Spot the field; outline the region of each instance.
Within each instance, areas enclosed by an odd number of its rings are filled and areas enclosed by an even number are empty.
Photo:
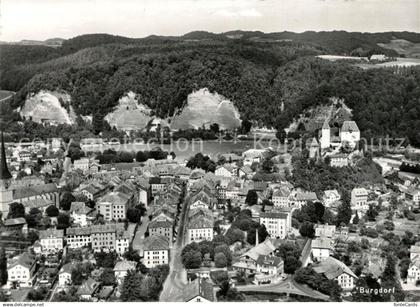
[[[420,44],[418,43],[413,43],[409,41],[402,39],[395,39],[393,40],[392,40],[388,43],[379,43],[378,45],[381,47],[388,49],[394,50],[400,54],[404,54],[407,57],[420,57]]]

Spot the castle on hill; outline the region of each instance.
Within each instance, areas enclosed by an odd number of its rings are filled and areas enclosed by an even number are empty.
[[[309,157],[312,159],[316,159],[322,157],[330,157],[332,166],[342,167],[348,165],[348,155],[341,153],[340,149],[344,147],[351,149],[353,151],[355,150],[360,139],[360,131],[355,121],[344,121],[338,135],[334,134],[329,124],[328,119],[326,119],[323,124],[319,134],[318,138],[313,138],[308,145],[309,145]]]

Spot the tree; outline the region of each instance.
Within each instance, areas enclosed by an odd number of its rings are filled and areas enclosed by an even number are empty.
[[[359,218],[357,210],[356,210],[354,218],[353,216],[352,224],[357,225],[358,225],[359,221]]]
[[[248,191],[245,202],[248,206],[252,206],[257,204],[258,200],[258,196],[256,191],[252,189]]]
[[[219,125],[216,123],[214,123],[210,125],[210,130],[214,132],[214,133],[218,133],[219,131]]]
[[[184,267],[188,269],[199,268],[201,264],[202,260],[202,254],[201,254],[199,245],[194,242],[190,244],[186,245],[182,251],[181,256]]]
[[[287,255],[284,261],[284,272],[288,274],[294,274],[296,270],[300,268],[302,265],[301,261],[297,258],[291,255],[288,256]]]
[[[225,234],[225,236],[228,241],[229,245],[239,241],[240,242],[244,240],[244,233],[239,229],[235,227],[231,226]]]
[[[233,302],[238,301],[244,301],[244,298],[242,294],[238,292],[236,288],[232,288],[228,280],[224,280],[220,285],[220,289],[216,294],[218,301],[229,301]]]
[[[226,244],[221,244],[217,246],[216,246],[214,250],[214,254],[222,253],[225,255],[227,264],[229,267],[232,263],[232,257],[231,252],[229,248]]]
[[[116,262],[118,255],[117,256],[116,252],[106,252],[102,251],[94,254],[97,266],[107,268],[113,268]]]
[[[65,210],[66,211],[70,210],[71,204],[72,202],[76,201],[76,199],[73,195],[73,194],[67,191],[61,195],[60,204],[61,209]]]
[[[300,226],[299,231],[302,236],[310,238],[314,238],[315,233],[314,224],[309,222],[305,222]]]
[[[65,229],[69,227],[70,227],[70,216],[66,214],[59,214],[57,218],[57,229]]]
[[[59,209],[54,205],[50,205],[46,210],[46,214],[50,217],[55,217],[59,215]]]
[[[241,133],[244,134],[248,134],[252,126],[252,123],[246,118],[242,120],[241,125]]]
[[[16,218],[20,218],[25,216],[25,209],[23,205],[23,204],[15,202],[9,204],[9,212],[7,218],[9,219]]]
[[[99,281],[105,286],[112,286],[116,284],[116,280],[114,272],[112,268],[105,268],[99,278]]]
[[[135,270],[130,270],[125,277],[121,287],[121,300],[125,302],[130,301],[136,301],[143,300],[144,296],[142,292],[142,284],[143,278],[141,274],[134,271]]]
[[[396,267],[397,261],[395,257],[391,253],[387,257],[386,265],[383,272],[381,276],[381,287],[387,289],[395,289],[394,293],[383,293],[383,297],[385,301],[395,301],[399,302],[404,301],[405,295],[401,287],[397,274]]]
[[[218,268],[223,268],[227,266],[227,260],[225,254],[221,252],[220,252],[216,254],[215,255],[215,266]]]
[[[130,245],[128,249],[124,254],[124,258],[125,258],[130,261],[134,261],[138,263],[140,260],[140,256],[138,252],[133,249],[132,245]]]
[[[7,263],[7,259],[4,248],[1,248],[0,251],[0,285],[5,285],[7,282],[8,278]]]
[[[27,235],[27,239],[32,243],[30,244],[34,244],[39,238],[38,233],[34,231],[29,231]]]
[[[32,301],[40,301],[44,300],[49,290],[45,287],[40,287],[42,288],[34,289],[30,290],[27,296],[28,299]]]
[[[366,213],[366,218],[367,216],[368,221],[376,221],[376,217],[377,217],[379,213],[377,209],[372,205],[369,205],[369,208]]]
[[[257,223],[257,225],[256,227],[252,226],[247,232],[247,242],[250,244],[255,245],[256,243],[256,231],[258,231],[258,235],[259,241],[260,243],[264,241],[269,234],[268,233],[266,229],[265,225],[261,224],[261,225]]]
[[[352,214],[350,203],[344,202],[344,201],[339,205],[338,210],[338,211],[336,219],[336,225],[339,226],[343,223],[346,225],[350,222]]]
[[[141,219],[141,211],[139,209],[135,208],[129,208],[128,210],[127,208],[126,216],[128,220],[132,223],[139,223]]]
[[[261,166],[262,170],[267,173],[268,173],[272,172],[273,166],[274,168],[274,162],[270,159],[272,158],[265,158],[262,163]]]

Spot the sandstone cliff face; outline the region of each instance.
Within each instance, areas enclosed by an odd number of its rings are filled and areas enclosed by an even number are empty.
[[[107,114],[105,120],[109,123],[111,127],[115,127],[119,130],[125,130],[123,131],[134,130],[141,130],[145,128],[150,120],[154,117],[151,116],[151,109],[143,105],[138,103],[137,97],[135,93],[130,91],[124,96],[120,98],[117,106],[113,112]]]
[[[217,93],[211,93],[208,89],[204,88],[189,94],[186,106],[181,111],[181,112],[173,117],[171,123],[171,129],[177,130],[182,129],[199,128],[203,126],[207,128],[213,123],[217,123],[221,129],[233,129],[241,125],[240,115],[233,103]]]
[[[34,93],[28,96],[23,107],[21,108],[20,113],[21,116],[26,119],[33,119],[31,120],[38,123],[57,124],[74,124],[76,116],[70,104],[71,98],[69,94],[65,92],[51,91],[39,91],[38,93]]]

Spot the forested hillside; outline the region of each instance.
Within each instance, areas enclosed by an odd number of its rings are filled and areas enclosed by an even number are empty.
[[[288,126],[292,120],[311,106],[328,103],[330,97],[344,98],[347,105],[353,109],[353,115],[365,137],[381,136],[408,137],[413,145],[420,145],[420,68],[412,68],[403,70],[385,69],[362,70],[348,63],[324,61],[314,55],[332,53],[341,54],[382,52],[376,43],[398,38],[414,41],[420,41],[419,33],[386,33],[370,34],[340,32],[270,33],[236,31],[222,34],[214,34],[206,32],[193,32],[180,37],[163,37],[153,36],[143,39],[134,39],[103,34],[87,35],[64,41],[61,48],[51,48],[43,46],[0,46],[2,58],[0,88],[18,91],[12,104],[13,109],[23,105],[28,94],[44,90],[64,90],[70,94],[75,112],[80,115],[93,115],[96,120],[100,120],[116,106],[119,98],[129,91],[139,94],[139,102],[151,108],[156,116],[167,119],[184,106],[189,93],[205,87],[231,100],[239,110],[242,119],[248,119],[261,126],[271,126],[281,130]],[[19,116],[10,116],[9,119],[17,120]],[[241,39],[229,39],[230,35]],[[255,40],[265,38],[264,42]]]

